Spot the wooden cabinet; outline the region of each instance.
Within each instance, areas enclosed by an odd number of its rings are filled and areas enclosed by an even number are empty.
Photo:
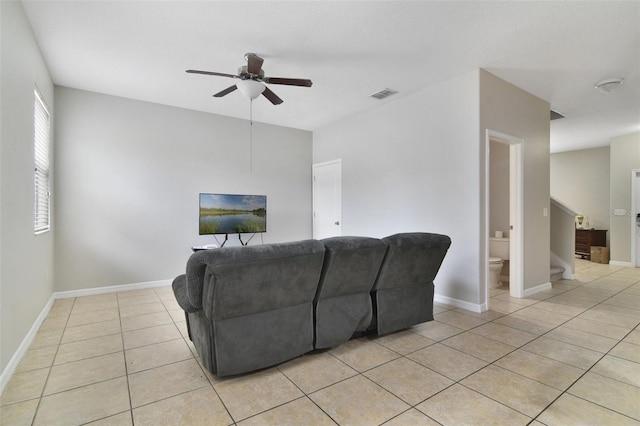
[[[585,229],[576,229],[575,240],[575,254],[587,259],[590,260],[591,254],[591,246],[597,246],[606,247],[606,234],[607,230]]]

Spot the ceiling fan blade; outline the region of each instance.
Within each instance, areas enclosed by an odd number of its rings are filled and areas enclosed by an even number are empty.
[[[235,75],[208,71],[192,70],[190,69],[185,71],[188,73],[199,74],[218,76],[234,78],[239,78]]]
[[[261,68],[264,60],[255,54],[253,53],[247,53],[246,56],[248,63],[247,71],[251,74],[258,75],[260,74]]]
[[[234,85],[233,85],[213,95],[215,97],[222,97],[236,90],[238,86]]]
[[[290,85],[295,86],[312,87],[312,81],[307,79],[283,78],[269,77],[264,78],[264,82],[271,84]]]
[[[263,90],[262,95],[268,99],[273,105],[278,105],[284,102],[281,98],[280,98],[272,91],[269,88],[265,87],[264,92]]]

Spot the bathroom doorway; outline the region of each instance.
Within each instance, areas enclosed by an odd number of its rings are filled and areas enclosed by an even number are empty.
[[[509,235],[509,292],[511,297],[523,298],[523,284],[523,168],[523,139],[486,129],[485,145],[485,192],[484,249],[483,263],[485,272],[484,289],[486,308],[489,309],[490,298],[489,275],[489,242],[496,230],[491,228],[491,211],[490,207],[491,181],[491,142],[505,145],[508,149],[508,219],[503,219],[509,224],[503,225],[509,229],[499,230]]]

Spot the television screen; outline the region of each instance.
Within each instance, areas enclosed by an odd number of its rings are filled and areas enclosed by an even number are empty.
[[[214,234],[224,234],[257,233],[266,232],[266,195],[211,194],[201,193],[199,199],[199,235]]]

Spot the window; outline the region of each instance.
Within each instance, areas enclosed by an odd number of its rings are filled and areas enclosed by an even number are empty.
[[[37,88],[34,91],[34,161],[35,165],[34,170],[34,229],[36,235],[50,230],[50,166],[49,162],[50,128],[50,116],[47,108]]]

